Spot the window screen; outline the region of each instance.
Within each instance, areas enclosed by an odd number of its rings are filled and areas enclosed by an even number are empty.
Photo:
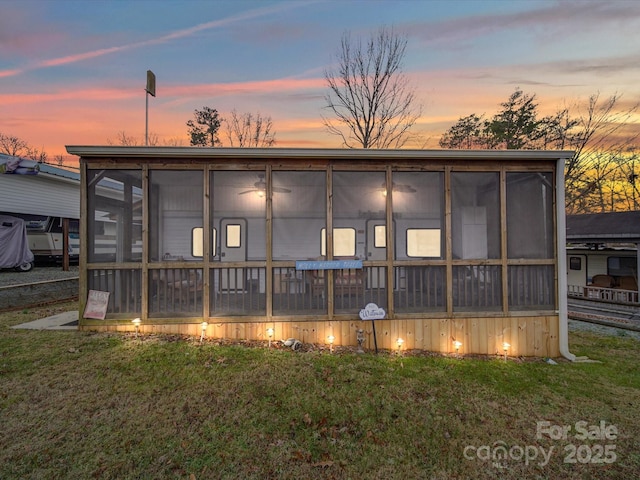
[[[507,173],[507,199],[506,203],[507,219],[507,249],[509,258],[540,258],[549,259],[554,257],[553,194],[553,174],[548,172],[528,172],[526,173]]]

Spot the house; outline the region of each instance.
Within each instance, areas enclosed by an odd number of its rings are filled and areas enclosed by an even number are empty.
[[[374,320],[379,347],[466,353],[515,355],[572,358],[567,345],[564,199],[563,180],[564,161],[573,154],[565,151],[499,151],[256,149],[164,147],[67,146],[67,152],[81,157],[81,233],[80,297],[85,303],[90,290],[109,293],[106,319],[80,318],[80,329],[133,330],[132,318],[140,318],[140,331],[200,334],[202,327],[209,337],[266,340],[269,330],[275,339],[294,337],[304,342],[357,345],[357,330],[364,330],[365,346],[373,347],[372,322],[360,319],[359,312],[371,303],[387,312],[384,319]]]
[[[567,253],[568,295],[574,297],[581,297],[617,303],[637,304],[639,297],[638,275],[640,260],[637,254],[640,243],[640,211],[628,211],[574,215],[567,215]]]
[[[0,154],[0,213],[20,217],[26,221],[29,247],[34,254],[37,263],[43,261],[63,261],[65,251],[63,247],[65,239],[63,234],[65,223],[69,222],[67,239],[69,246],[66,251],[73,258],[77,259],[79,251],[78,238],[78,223],[80,211],[80,176],[79,172],[60,167]]]

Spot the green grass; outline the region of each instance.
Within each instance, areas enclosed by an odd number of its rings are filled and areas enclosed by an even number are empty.
[[[76,307],[71,304],[53,308],[0,315],[0,478],[99,478],[103,479],[156,478],[286,478],[358,479],[363,478],[475,478],[604,479],[635,478],[640,470],[640,422],[637,413],[640,402],[639,342],[629,337],[571,333],[571,351],[602,362],[549,365],[540,360],[456,358],[428,355],[398,356],[384,352],[379,355],[329,354],[325,348],[296,353],[288,349],[230,345],[185,338],[58,331],[11,330],[7,327]],[[536,439],[536,421],[574,427],[577,422],[614,424],[619,431],[616,440],[577,440],[572,430],[566,440]],[[495,462],[465,453],[467,447],[495,449],[502,444],[517,457],[518,447],[553,448],[549,463],[540,466],[541,456],[531,461],[509,457]],[[564,463],[568,443],[595,452],[598,444],[615,444],[616,461],[602,464]]]

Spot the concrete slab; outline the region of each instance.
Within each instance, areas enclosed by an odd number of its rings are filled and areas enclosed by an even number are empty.
[[[78,321],[79,315],[79,311],[68,311],[70,312],[65,312],[45,318],[22,324],[9,327],[15,329],[51,330],[77,330],[77,325],[67,325],[70,323]]]

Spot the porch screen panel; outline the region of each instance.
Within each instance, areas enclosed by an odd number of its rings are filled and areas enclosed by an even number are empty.
[[[443,174],[439,172],[393,172],[393,212],[395,236],[395,258],[402,260],[420,258],[444,258],[443,240],[444,236],[444,196]]]
[[[452,268],[453,306],[455,311],[487,311],[489,312],[502,310],[502,274],[500,265],[457,265]]]
[[[506,177],[507,183],[506,187],[507,199],[506,209],[507,217],[507,253],[511,264],[522,258],[527,260],[527,265],[509,264],[508,293],[510,310],[554,310],[556,302],[555,291],[555,248],[554,213],[553,200],[554,176],[552,172],[509,172]],[[545,260],[546,264],[534,265],[531,260]]]
[[[451,177],[452,245],[454,259],[500,259],[500,212],[499,189],[499,172],[452,172]]]
[[[507,217],[507,242],[508,258],[549,259],[554,258],[553,198],[553,173],[532,172],[530,173],[507,173],[507,201],[506,205]]]
[[[322,171],[274,171],[272,174],[273,186],[272,213],[272,234],[273,260],[297,260],[316,259],[321,256],[321,232],[326,226],[326,173]]]
[[[216,239],[217,244],[212,244],[211,258],[217,260],[224,260],[220,255],[225,249],[218,243],[224,239],[227,248],[242,248],[246,254],[246,261],[266,259],[266,180],[264,171],[213,171],[210,178],[211,190],[211,215],[212,239]],[[235,219],[239,219],[243,225],[245,221],[247,232],[242,232],[238,225],[231,225],[223,233],[221,224],[223,220],[229,220],[232,224]]]
[[[386,177],[384,172],[333,172],[333,223],[334,229],[353,229],[356,233],[354,250],[350,251],[342,247],[343,252],[350,252],[346,256],[358,258],[364,260],[368,260],[375,244],[375,230],[385,226],[386,212],[386,204],[385,191]],[[376,222],[371,233],[367,236],[367,223],[372,221]]]
[[[170,261],[183,261],[200,260],[194,253],[201,251],[201,247],[193,244],[193,229],[202,228],[203,222],[203,174],[201,170],[194,171],[172,170],[151,170],[149,174],[150,184],[149,245],[151,262]]]
[[[386,228],[386,173],[381,171],[371,172],[333,171],[333,223],[334,231],[349,231],[355,234],[352,249],[335,242],[338,237],[334,235],[334,258],[356,258],[365,261],[378,261],[386,259],[387,244],[380,242],[381,230]],[[334,308],[336,313],[357,313],[368,303],[372,302],[386,307],[387,297],[387,276],[385,267],[366,266],[362,269],[342,269],[333,271]]]
[[[509,306],[510,310],[522,311],[543,310],[554,310],[556,301],[554,273],[555,269],[553,265],[509,265],[508,272]]]
[[[137,170],[95,170],[89,169],[87,173],[88,236],[87,243],[88,261],[92,263],[107,262],[141,262],[142,256],[142,172]]]

